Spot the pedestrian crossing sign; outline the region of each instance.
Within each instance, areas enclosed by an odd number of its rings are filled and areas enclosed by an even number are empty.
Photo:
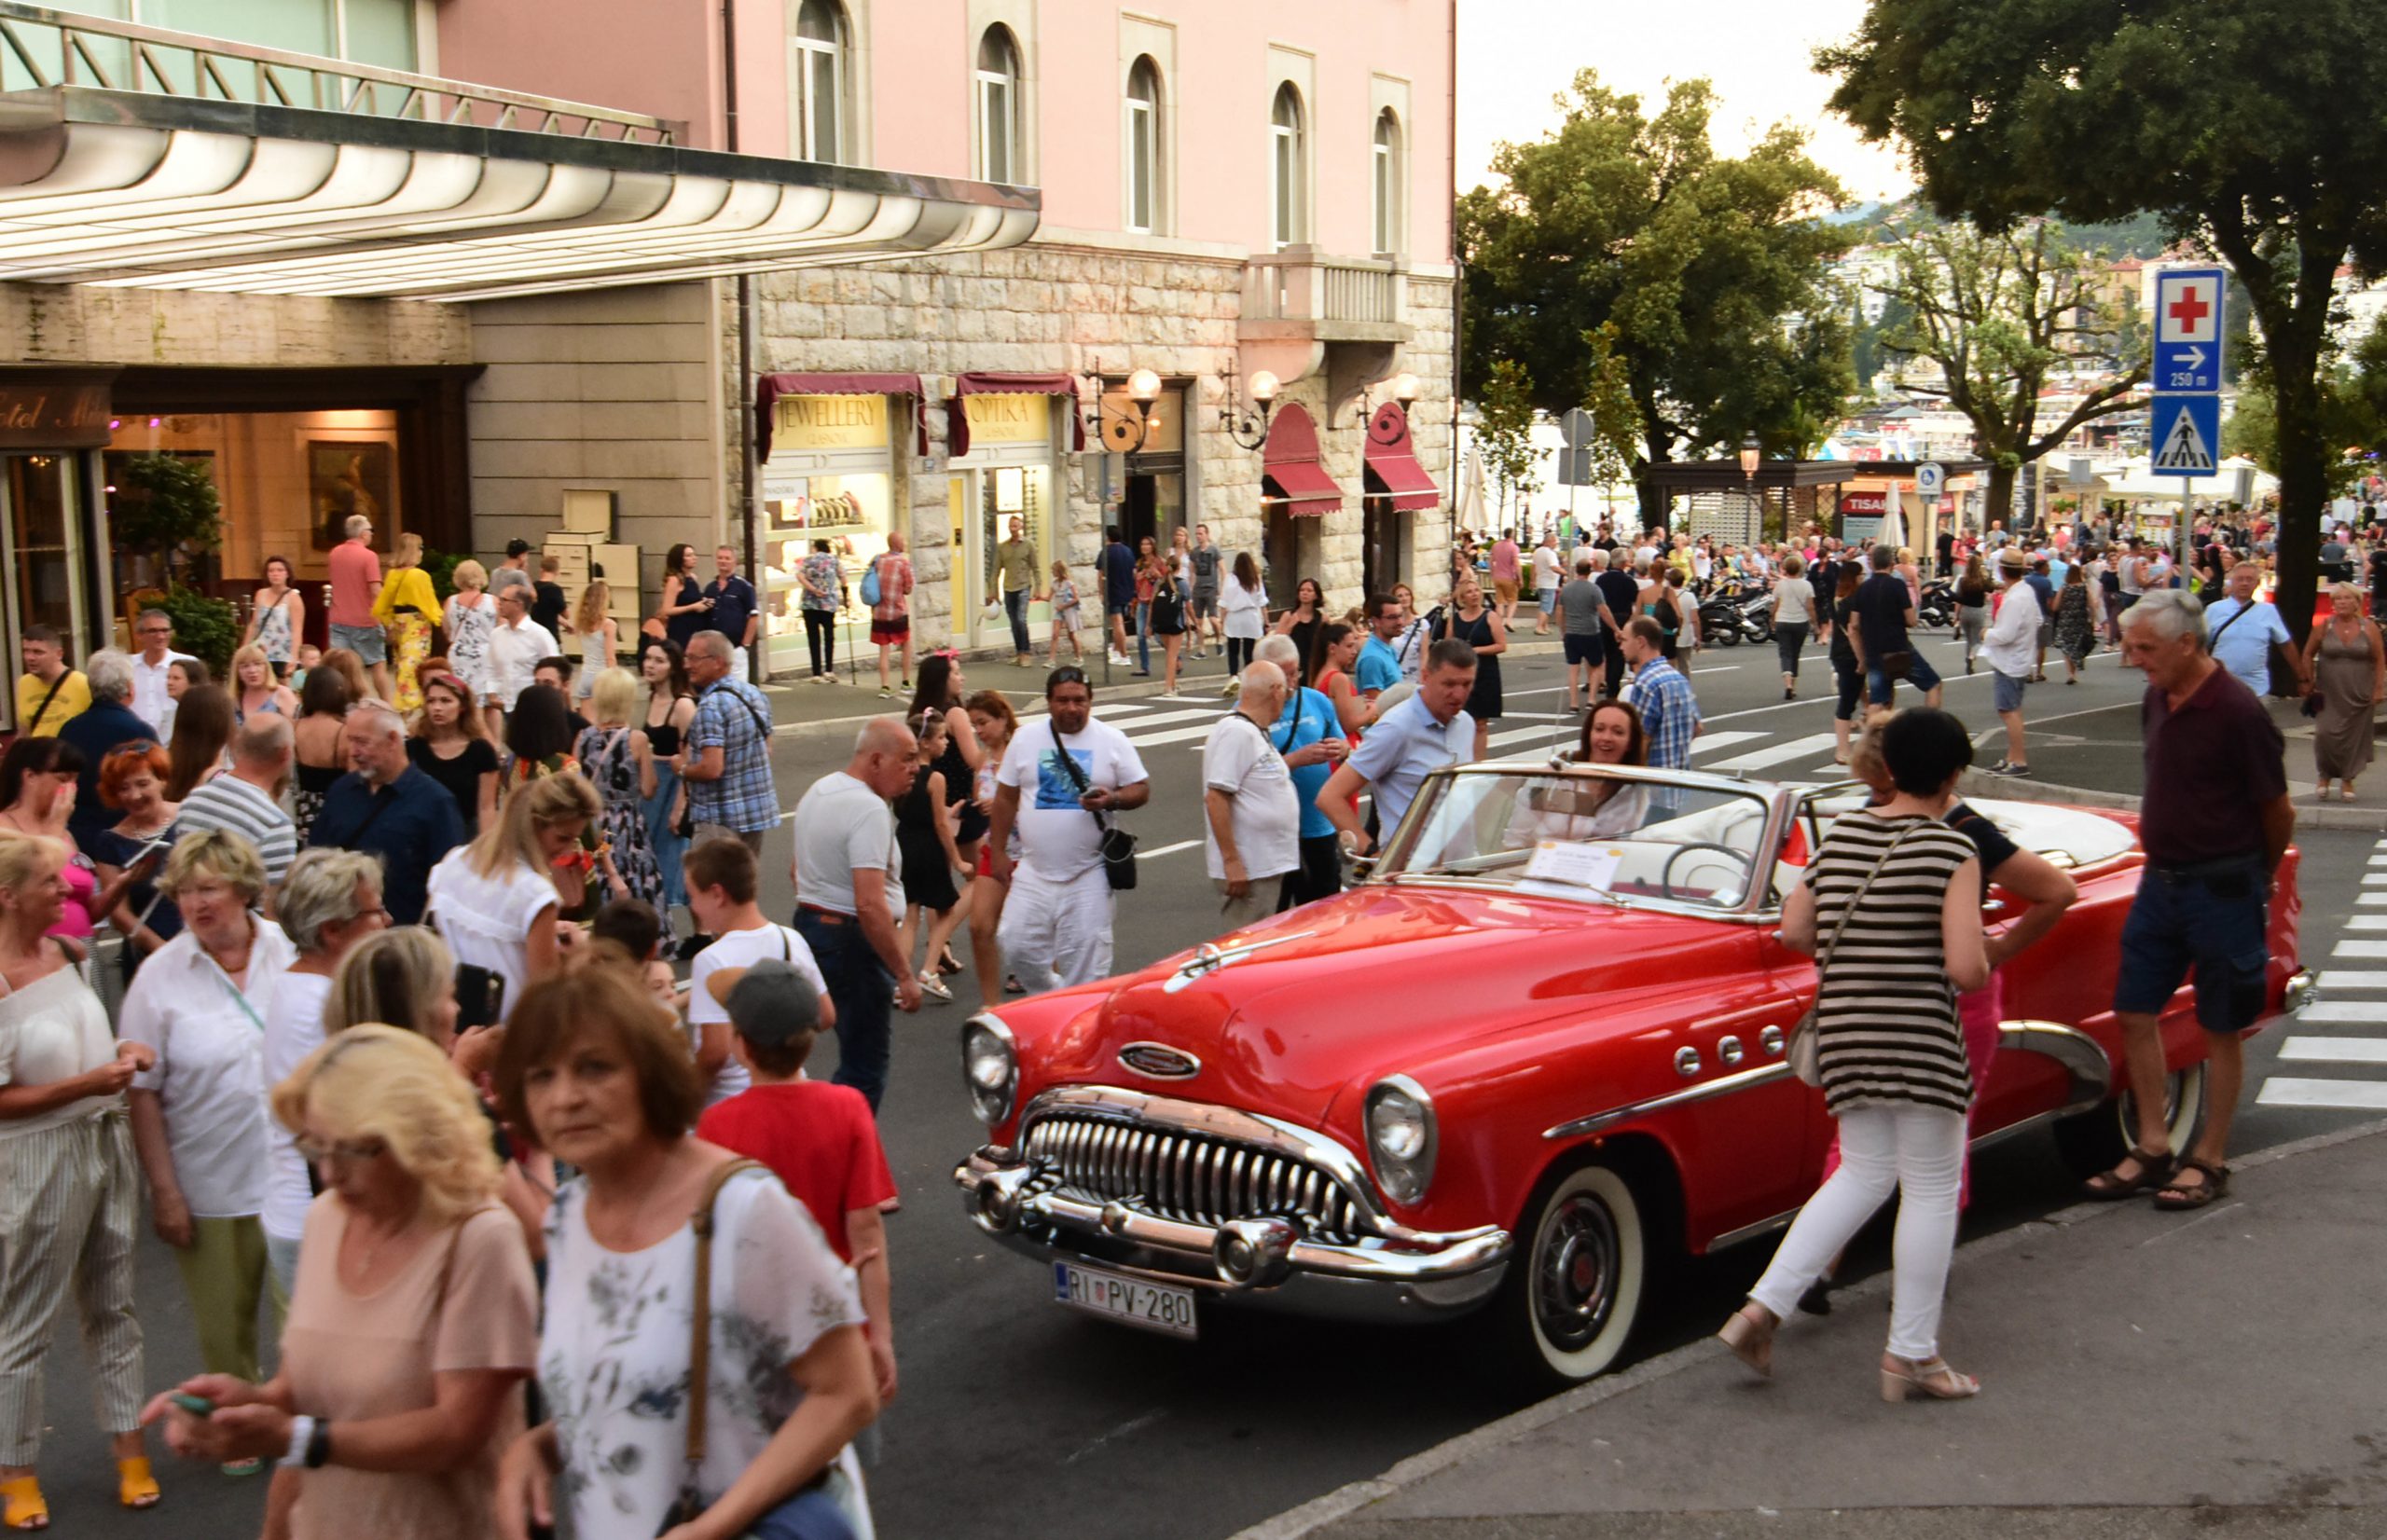
[[[2214,395],[2159,395],[2153,398],[2150,442],[2153,447],[2150,470],[2153,474],[2194,477],[2216,474],[2219,434],[2219,401]]]

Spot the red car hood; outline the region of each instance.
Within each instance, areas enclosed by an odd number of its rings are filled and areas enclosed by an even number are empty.
[[[1699,975],[1702,946],[1750,945],[1747,928],[1682,916],[1610,910],[1581,903],[1413,887],[1369,887],[1323,901],[1237,935],[1236,942],[1294,937],[1229,963],[1171,993],[1166,987],[1190,952],[1120,979],[1096,1010],[1022,1043],[1029,1095],[1048,1086],[1098,1081],[1275,1116],[1306,1127],[1323,1127],[1337,1093],[1520,1026],[1581,1009],[1588,1024],[1626,1017],[1640,997],[1680,995]],[[1122,1063],[1120,1050],[1138,1042],[1166,1044],[1200,1061],[1194,1076],[1168,1080],[1140,1073]]]

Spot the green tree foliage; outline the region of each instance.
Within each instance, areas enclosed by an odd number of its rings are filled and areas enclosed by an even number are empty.
[[[1511,496],[1528,496],[1540,487],[1534,471],[1536,458],[1530,438],[1536,417],[1533,383],[1522,364],[1503,358],[1491,364],[1483,377],[1474,442],[1494,485],[1496,523],[1506,523]]]
[[[1466,277],[1463,347],[1465,378],[1483,380],[1497,360],[1516,360],[1534,383],[1534,404],[1553,415],[1583,404],[1597,416],[1621,386],[1633,412],[1628,463],[1637,478],[1650,464],[1717,452],[1754,432],[1773,455],[1803,453],[1828,433],[1852,388],[1846,296],[1834,291],[1828,264],[1849,248],[1856,232],[1821,217],[1842,201],[1842,187],[1805,153],[1803,135],[1779,125],[1741,158],[1718,158],[1707,134],[1715,93],[1704,79],[1675,84],[1653,117],[1637,96],[1608,90],[1586,69],[1558,101],[1562,123],[1538,143],[1502,145],[1493,160],[1503,185],[1473,189],[1458,204],[1458,233]],[[1644,507],[1660,505],[1645,484]]]
[[[2327,461],[2326,490],[2331,498],[2346,492],[2365,467],[2353,452],[2387,447],[2387,325],[2375,324],[2354,350],[2353,360],[2333,359],[2321,387],[2320,405],[2323,441],[2336,449]],[[2223,454],[2245,456],[2272,475],[2280,474],[2281,461],[2276,409],[2264,358],[2258,350],[2250,352],[2245,380],[2223,426]]]
[[[116,469],[117,497],[110,509],[111,530],[120,549],[158,555],[169,587],[196,555],[221,547],[220,499],[208,460],[148,453],[130,457]]]
[[[2053,222],[2039,220],[1992,235],[1965,223],[1934,223],[1898,236],[1895,274],[1885,291],[1903,319],[1893,326],[1886,309],[1879,344],[1903,376],[1918,359],[1932,367],[1900,382],[1911,393],[1942,400],[1972,423],[1977,450],[1990,463],[1985,518],[2008,520],[2017,473],[2063,444],[2083,423],[2124,410],[2148,373],[2145,343],[2128,359],[2120,351],[2127,315],[2103,293],[2104,260],[2072,244]],[[2069,364],[2105,371],[2106,381],[2084,392],[2071,411],[2041,427],[2037,421],[2041,394],[2052,376]]]
[[[241,629],[233,604],[209,597],[199,589],[176,585],[167,590],[157,605],[172,617],[174,626],[174,649],[202,660],[219,681],[228,678],[231,655],[239,644]]]
[[[2323,408],[2335,273],[2350,260],[2366,273],[2387,266],[2387,117],[2376,105],[2377,62],[2387,55],[2387,6],[2364,0],[2044,0],[2034,6],[1980,4],[1980,0],[1870,0],[1864,22],[1848,45],[1818,50],[1816,67],[1840,78],[1831,104],[1870,139],[1904,143],[1935,210],[2003,230],[2048,211],[2082,223],[2154,213],[2173,239],[2193,239],[2227,261],[2246,291],[2265,355],[2275,412],[2282,499],[2279,609],[2300,634],[2312,612],[2320,524],[2334,448],[2326,442]]]

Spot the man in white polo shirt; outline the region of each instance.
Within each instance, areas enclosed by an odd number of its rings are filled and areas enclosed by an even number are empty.
[[[915,1012],[920,1005],[920,986],[898,942],[897,925],[905,906],[890,799],[910,789],[918,741],[900,716],[865,722],[846,769],[824,776],[805,792],[794,812],[793,873],[796,895],[795,931],[810,948],[833,1003],[840,1052],[835,1082],[858,1089],[876,1109],[883,1094],[891,1054],[890,1008]]]
[[[1221,898],[1221,922],[1232,931],[1277,913],[1287,874],[1299,868],[1301,807],[1286,761],[1275,747],[1269,729],[1282,712],[1288,691],[1284,671],[1271,662],[1255,662],[1242,672],[1237,706],[1214,725],[1203,748],[1207,871]]]

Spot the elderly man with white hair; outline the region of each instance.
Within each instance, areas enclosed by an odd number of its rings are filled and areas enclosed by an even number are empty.
[[[911,787],[918,740],[901,717],[887,716],[864,722],[847,767],[823,777],[807,791],[794,810],[793,875],[796,897],[793,929],[809,949],[832,1004],[840,1053],[835,1082],[859,1090],[876,1109],[884,1093],[890,1054],[890,1006],[917,1011],[920,998],[918,978],[907,965],[898,938],[897,920],[904,909],[901,855],[890,801]],[[705,877],[713,863],[700,843],[689,859],[690,892],[715,886]]]
[[[68,832],[82,847],[114,822],[117,815],[104,805],[100,794],[99,770],[108,754],[129,744],[158,739],[152,727],[130,708],[134,687],[134,659],[117,649],[103,649],[90,654],[84,670],[90,688],[91,705],[64,724],[56,736],[79,750],[83,759],[75,804],[69,816]]]
[[[1092,717],[1092,688],[1081,667],[1053,669],[1044,690],[1048,715],[1024,724],[1012,739],[997,775],[997,796],[987,840],[991,876],[1010,886],[998,937],[1013,970],[1032,992],[1097,981],[1111,972],[1113,902],[1102,845],[1117,813],[1145,805],[1151,792],[1149,773],[1125,733]],[[1015,829],[1022,851],[1015,863],[1008,846]]]
[[[1290,907],[1336,894],[1341,889],[1342,866],[1335,827],[1315,802],[1335,766],[1342,763],[1350,749],[1332,701],[1316,688],[1290,682],[1299,678],[1301,656],[1298,644],[1288,635],[1272,635],[1260,639],[1255,657],[1276,667],[1288,682],[1285,702],[1269,734],[1270,742],[1287,764],[1301,809],[1298,835],[1299,863],[1286,878],[1278,907]],[[1409,691],[1399,684],[1377,698],[1377,711],[1387,710]]]
[[[1227,930],[1240,929],[1277,912],[1287,875],[1298,868],[1301,807],[1285,758],[1277,750],[1268,731],[1282,712],[1289,690],[1285,674],[1276,664],[1262,661],[1251,664],[1241,673],[1237,705],[1215,723],[1203,747],[1206,862],[1208,875],[1221,898],[1221,921]]]
[[[351,710],[345,723],[352,772],[333,784],[310,831],[309,846],[346,849],[379,855],[385,866],[384,901],[392,924],[419,924],[426,906],[429,873],[465,836],[455,798],[408,761],[404,722],[391,704],[370,697]]]

